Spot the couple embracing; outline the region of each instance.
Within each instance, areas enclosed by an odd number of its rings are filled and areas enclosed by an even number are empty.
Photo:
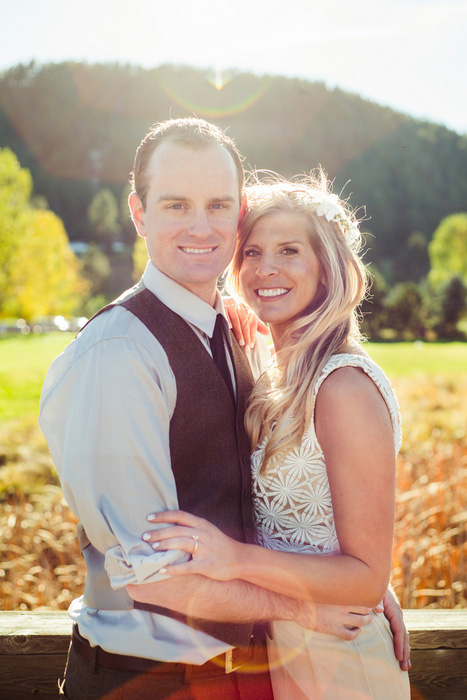
[[[250,700],[315,698],[392,700],[409,697],[407,637],[399,607],[388,587],[394,518],[395,456],[400,444],[400,421],[396,399],[386,377],[360,346],[355,313],[366,289],[365,270],[358,256],[359,226],[346,204],[328,191],[326,180],[258,181],[245,188],[242,160],[232,140],[216,127],[197,118],[158,123],[145,137],[136,152],[129,206],[138,233],[145,239],[150,259],[141,281],[98,314],[51,365],[42,393],[40,423],[58,470],[66,500],[79,521],[78,532],[87,568],[86,591],[70,606],[73,634],[61,694],[70,698],[145,698]],[[273,358],[260,336],[253,347],[233,335],[216,283],[229,264],[228,288],[269,325],[275,352]]]

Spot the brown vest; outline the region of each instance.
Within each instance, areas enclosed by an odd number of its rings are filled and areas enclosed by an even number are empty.
[[[245,406],[253,385],[251,370],[243,352],[233,338],[232,353],[237,391],[237,407],[233,406],[227,386],[207,350],[188,324],[146,288],[128,299],[116,303],[128,309],[143,322],[164,348],[176,380],[177,396],[176,406],[170,424],[170,454],[180,508],[207,519],[228,535],[240,541],[253,542],[250,459],[250,448],[243,424]],[[245,646],[249,643],[252,626],[221,623],[191,618],[159,606],[135,603],[135,607],[169,616],[235,646]]]

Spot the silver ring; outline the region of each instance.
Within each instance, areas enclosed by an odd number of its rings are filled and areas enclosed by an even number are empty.
[[[199,538],[197,537],[193,537],[195,544],[192,554],[192,558],[193,557],[195,556],[198,549],[199,544],[198,541]]]
[[[196,541],[199,540],[199,536],[194,534],[192,535],[192,539]]]

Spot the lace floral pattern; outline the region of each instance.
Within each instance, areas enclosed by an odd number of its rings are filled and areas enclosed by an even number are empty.
[[[256,530],[256,540],[259,545],[276,550],[309,553],[327,553],[340,551],[334,521],[331,496],[324,456],[316,436],[312,419],[303,437],[302,442],[278,462],[269,466],[266,474],[260,474],[266,442],[262,443],[252,455],[253,507]],[[401,423],[398,403],[389,381],[383,372],[372,360],[365,356],[349,354],[333,355],[324,368],[315,388],[314,400],[323,381],[333,370],[346,366],[360,367],[374,381],[387,405],[393,426],[395,453],[399,451],[401,443]]]

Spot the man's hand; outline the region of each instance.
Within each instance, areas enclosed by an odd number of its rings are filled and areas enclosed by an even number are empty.
[[[336,636],[348,641],[355,639],[360,633],[362,628],[371,622],[371,609],[366,607],[358,606],[315,604],[307,602],[301,602],[299,615],[296,620],[301,626],[326,634]]]
[[[407,630],[404,623],[402,610],[400,605],[392,590],[388,588],[381,604],[384,614],[390,623],[391,629],[394,636],[394,647],[395,655],[398,660],[403,671],[407,671],[411,668],[409,638]],[[380,610],[378,605],[377,611]]]

